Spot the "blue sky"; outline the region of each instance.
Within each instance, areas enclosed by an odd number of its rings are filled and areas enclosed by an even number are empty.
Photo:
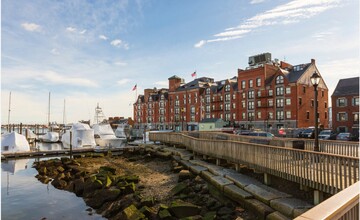
[[[66,123],[92,119],[97,102],[102,107],[106,116],[132,116],[132,107],[136,94],[132,89],[134,85],[138,85],[138,94],[142,94],[145,88],[167,88],[167,79],[174,75],[184,78],[186,82],[192,80],[191,73],[197,70],[197,77],[207,76],[219,80],[237,76],[237,68],[246,68],[249,56],[267,52],[272,53],[272,57],[294,64],[309,63],[312,58],[316,59],[316,64],[328,87],[331,95],[339,79],[359,76],[359,1],[355,0],[296,0],[292,1],[250,0],[229,0],[217,1],[213,0],[181,1],[151,0],[84,1],[78,0],[59,1],[21,0],[1,0],[1,122],[6,125],[8,116],[9,93],[12,92],[11,105],[11,123],[47,123],[48,95],[51,91],[51,121],[63,122],[64,99],[66,102]]]

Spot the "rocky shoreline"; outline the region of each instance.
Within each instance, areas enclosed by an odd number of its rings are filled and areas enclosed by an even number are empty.
[[[247,211],[221,194],[215,187],[203,180],[200,176],[192,174],[180,164],[171,158],[171,154],[162,154],[141,150],[126,152],[118,157],[110,152],[105,155],[101,153],[89,153],[73,160],[65,157],[36,162],[33,165],[39,173],[36,178],[44,184],[52,184],[55,188],[72,192],[83,198],[87,205],[93,208],[87,210],[90,216],[95,211],[108,219],[122,219],[126,220],[141,219],[245,219],[252,219],[256,218],[252,213]]]

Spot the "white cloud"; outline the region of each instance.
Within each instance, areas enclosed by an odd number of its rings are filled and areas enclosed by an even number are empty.
[[[117,81],[118,86],[119,85],[123,85],[128,83],[129,82],[131,81],[128,79],[124,79]]]
[[[126,63],[127,62],[117,61],[113,63],[116,65],[121,66],[125,66],[128,64]]]
[[[234,27],[226,28],[225,31],[218,33],[214,35],[215,39],[203,40],[194,45],[194,47],[198,48],[202,47],[206,43],[224,41],[232,40],[240,38],[244,36],[248,33],[255,29],[260,28],[264,26],[281,25],[286,25],[299,22],[304,19],[307,19],[325,11],[332,8],[339,6],[341,0],[314,0],[310,1],[298,0],[294,0],[290,2],[276,7],[272,9],[256,15],[246,20],[238,26]],[[254,0],[250,3],[260,3],[262,0]]]
[[[120,39],[116,39],[112,41],[111,42],[110,44],[116,47],[119,47],[121,45],[122,41]]]
[[[51,51],[52,54],[55,55],[59,55],[60,54],[58,50],[55,48],[54,47]]]
[[[41,26],[37,24],[33,23],[29,23],[25,22],[27,23],[22,23],[21,25],[25,30],[33,32],[36,31],[41,31]]]
[[[156,85],[160,87],[168,87],[168,81],[158,81],[154,83]]]
[[[251,0],[250,4],[258,4],[263,2],[266,0]]]
[[[13,69],[11,70],[3,70],[2,75],[2,81],[10,84],[13,83],[20,84],[23,82],[35,82],[33,83],[41,82],[42,84],[61,85],[68,85],[84,87],[98,87],[97,83],[87,78],[73,77],[55,72],[56,71],[43,71],[29,70]]]
[[[200,48],[206,44],[207,43],[206,40],[202,40],[200,41],[193,46],[196,48]]]
[[[77,29],[73,27],[68,27],[67,26],[66,31],[71,32],[76,32]]]
[[[81,34],[85,34],[87,30],[85,29],[79,32]]]
[[[99,39],[105,40],[109,39],[104,35],[99,35]]]

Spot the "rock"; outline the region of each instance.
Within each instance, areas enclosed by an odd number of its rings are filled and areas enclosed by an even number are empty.
[[[182,169],[183,171],[183,166],[174,166],[172,170],[177,173],[181,171]]]
[[[150,208],[147,206],[143,206],[139,211],[144,214],[144,215],[150,219],[156,219],[157,215],[157,214],[154,208]]]
[[[189,179],[193,176],[192,175],[189,170],[181,170],[179,173],[178,182],[185,181],[183,180]]]
[[[205,181],[198,175],[197,175],[194,180],[195,182],[200,183],[204,183]]]
[[[75,194],[78,196],[81,196],[83,194],[84,188],[84,178],[79,178],[81,179],[78,179],[74,181],[73,180],[74,185],[74,189],[73,189]]]
[[[160,210],[159,209],[158,216],[161,220],[171,220],[175,219],[167,209],[162,209],[164,210]]]
[[[134,205],[130,205],[130,206],[124,209],[121,214],[121,218],[119,219],[128,220],[136,220],[145,219],[145,215],[138,210]]]
[[[115,175],[116,169],[108,166],[103,166],[99,168],[99,173],[104,173],[102,172],[107,173],[112,173],[110,174]]]
[[[170,194],[174,196],[174,195],[178,195],[180,193],[188,187],[187,184],[183,183],[178,183],[172,190],[171,188]]]
[[[42,175],[46,175],[47,171],[47,168],[45,167],[40,167],[38,170],[39,174]]]
[[[55,179],[52,181],[52,185],[56,188],[60,189],[64,189],[67,185],[67,182],[61,179],[59,180],[60,179]]]
[[[155,204],[155,199],[152,197],[145,197],[147,198],[142,198],[140,202],[142,206],[146,206],[151,207]]]
[[[101,207],[105,202],[113,201],[117,199],[119,196],[121,192],[120,190],[114,187],[110,187],[112,188],[98,190],[94,193],[93,197],[87,199],[86,203],[91,207],[95,209],[97,209]]]
[[[90,178],[85,181],[83,191],[83,195],[84,197],[88,197],[92,196],[92,193],[93,195],[95,191],[102,188],[102,184],[97,181],[92,181]]]
[[[66,157],[61,157],[60,159],[63,165],[64,164],[71,163],[71,162],[70,158]]]
[[[58,166],[56,169],[57,171],[61,173],[64,172],[65,169],[61,166]]]
[[[221,208],[217,211],[217,215],[222,216],[227,215],[231,215],[233,214],[233,210],[227,207],[223,207]]]
[[[184,218],[186,217],[198,215],[200,213],[201,209],[200,207],[193,204],[179,200],[177,201],[173,201],[170,206],[168,210],[176,217],[179,218]]]
[[[216,219],[216,211],[211,211],[213,212],[209,212],[204,215],[203,220],[212,220]]]

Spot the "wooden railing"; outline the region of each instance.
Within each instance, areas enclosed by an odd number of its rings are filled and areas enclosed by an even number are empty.
[[[359,142],[327,140],[319,140],[319,147],[321,152],[341,155],[355,157],[359,157]],[[235,135],[218,132],[184,132],[190,136],[206,139],[223,139],[237,141],[245,142],[249,142],[254,139],[255,137],[243,135]],[[274,138],[269,141],[269,145],[282,147],[293,148],[294,142],[302,141],[304,144],[304,149],[311,151],[314,149],[314,139],[303,139],[281,138]],[[258,139],[268,140],[266,138],[256,137]]]
[[[297,220],[322,219],[332,219],[355,220],[359,220],[359,194],[360,182],[358,182],[340,192],[321,203],[308,211],[294,219]]]
[[[276,176],[328,193],[333,194],[348,187],[358,181],[359,177],[359,158],[355,157],[303,150],[267,145],[232,140],[233,136],[219,133],[226,136],[217,136],[218,139],[227,137],[232,137],[226,140],[216,140],[214,134],[204,133],[190,136],[187,134],[172,132],[170,133],[150,133],[150,140],[171,144],[180,144],[195,152],[215,158],[223,159],[236,164],[242,164],[261,172],[267,173]]]

